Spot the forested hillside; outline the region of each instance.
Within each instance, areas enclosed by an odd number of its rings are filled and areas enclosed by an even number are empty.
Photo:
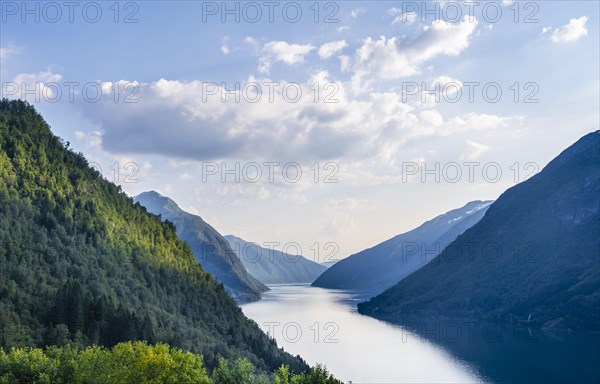
[[[84,156],[68,149],[68,145],[52,134],[49,127],[33,107],[24,102],[0,100],[0,343],[1,347],[61,345],[69,342],[77,346],[96,344],[111,346],[120,341],[142,339],[151,342],[159,341],[204,355],[204,360],[208,368],[216,367],[218,354],[231,359],[246,358],[261,370],[272,371],[286,363],[294,371],[307,370],[307,365],[298,357],[293,357],[279,349],[274,341],[264,334],[254,322],[247,319],[219,283],[196,262],[188,245],[177,238],[174,225],[149,213],[88,165]]]
[[[167,220],[175,224],[178,237],[190,245],[193,254],[204,270],[210,273],[219,281],[223,283],[227,292],[239,303],[260,300],[260,293],[269,289],[249,273],[223,236],[199,216],[183,211],[173,200],[154,191],[148,191],[134,197],[134,201],[140,203],[150,212],[161,216],[162,220]]]

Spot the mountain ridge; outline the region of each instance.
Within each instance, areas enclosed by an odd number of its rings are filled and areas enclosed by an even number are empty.
[[[483,219],[460,236],[442,252],[435,262],[429,264],[379,295],[358,305],[359,312],[383,319],[400,321],[410,316],[438,316],[504,323],[523,323],[546,328],[600,330],[600,201],[600,130],[585,136],[563,151],[536,175],[504,192],[490,207]]]
[[[388,288],[429,262],[442,251],[444,247],[459,235],[482,218],[492,201],[475,200],[459,208],[454,209],[430,219],[414,229],[395,236],[383,242],[341,260],[324,272],[312,285],[317,287],[354,290],[367,294],[377,294]]]
[[[248,272],[264,284],[278,284],[311,283],[328,268],[298,255],[291,255],[275,249],[267,249],[255,243],[249,242],[233,235],[226,235],[225,238],[236,253]]]
[[[225,286],[226,290],[238,303],[260,300],[260,293],[267,291],[267,287],[248,273],[234,251],[230,248],[229,244],[221,234],[199,216],[192,214],[181,209],[174,200],[155,191],[148,191],[135,196],[134,200],[147,208],[149,212],[160,215],[163,220],[168,220],[175,225],[178,236],[189,244],[196,260],[202,265],[203,269],[212,274]]]

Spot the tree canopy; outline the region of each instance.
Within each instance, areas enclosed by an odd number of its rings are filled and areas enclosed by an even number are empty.
[[[148,212],[90,166],[81,153],[73,153],[61,139],[53,135],[48,125],[31,105],[23,101],[2,99],[0,103],[0,346],[8,350],[12,347],[40,347],[69,344],[81,348],[96,344],[111,347],[122,341],[143,340],[166,343],[174,347],[201,354],[208,369],[218,367],[220,356],[231,360],[245,358],[260,370],[270,372],[285,364],[294,372],[308,371],[308,365],[300,358],[287,354],[251,320],[247,319],[219,283],[196,262],[188,245],[178,239],[173,225]]]

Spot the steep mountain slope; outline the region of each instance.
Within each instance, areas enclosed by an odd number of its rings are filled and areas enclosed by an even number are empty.
[[[298,357],[294,358],[278,348],[274,340],[265,335],[253,321],[248,320],[225,291],[195,260],[188,245],[177,238],[174,225],[165,223],[129,198],[115,185],[105,180],[100,173],[90,167],[84,157],[67,149],[68,145],[52,134],[49,127],[33,107],[24,102],[3,99],[0,103],[0,345],[5,348],[22,345],[42,345],[71,343],[81,346],[97,343],[109,346],[124,340],[144,339],[153,342],[160,341],[202,354],[208,367],[215,367],[218,354],[230,358],[245,357],[262,370],[272,371],[283,363],[292,365],[294,370],[304,370],[308,366]]]
[[[492,201],[473,201],[460,208],[448,212],[426,222],[414,230],[396,236],[373,247],[360,252],[338,262],[321,275],[313,284],[313,286],[338,289],[349,289],[371,294],[378,294],[425,265],[441,252],[445,246],[454,240],[459,235],[479,221],[484,215]]]
[[[227,235],[225,238],[236,253],[248,272],[264,284],[280,284],[303,283],[312,283],[326,268],[319,264],[300,256],[287,254],[275,249],[268,249],[261,247],[257,244],[248,242],[232,235]]]
[[[218,280],[223,283],[227,292],[240,303],[256,300],[260,299],[260,293],[269,289],[248,273],[236,254],[230,247],[228,242],[212,227],[200,217],[183,211],[173,200],[154,191],[149,191],[134,197],[134,202],[138,202],[153,214],[160,215],[163,220],[167,220],[175,224],[179,238],[189,244],[196,260],[201,264],[203,269],[211,274]]]
[[[541,172],[530,179],[509,189],[491,206],[483,219],[446,248],[438,258],[385,292],[358,307],[361,313],[392,320],[401,321],[409,316],[439,316],[478,319],[497,322],[520,322],[552,328],[589,329],[600,330],[600,131],[586,135],[549,163]]]

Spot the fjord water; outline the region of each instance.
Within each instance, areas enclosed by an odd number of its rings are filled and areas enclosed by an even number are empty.
[[[256,321],[263,330],[268,331],[287,352],[300,355],[310,364],[322,363],[339,379],[356,383],[397,383],[401,382],[422,383],[460,382],[467,383],[484,381],[469,366],[454,359],[441,348],[401,328],[357,313],[355,308],[356,302],[350,293],[302,285],[270,285],[271,291],[264,293],[261,301],[242,306],[243,312],[250,318]]]
[[[596,334],[559,332],[549,333],[530,328],[506,329],[497,326],[473,325],[468,322],[438,322],[406,328],[361,315],[356,310],[356,302],[361,299],[346,291],[324,289],[305,285],[270,285],[271,291],[264,293],[261,301],[242,306],[243,312],[258,323],[263,330],[268,331],[287,352],[300,355],[310,364],[322,363],[338,378],[356,383],[457,383],[487,382],[560,383],[597,383],[600,379],[600,336]]]

